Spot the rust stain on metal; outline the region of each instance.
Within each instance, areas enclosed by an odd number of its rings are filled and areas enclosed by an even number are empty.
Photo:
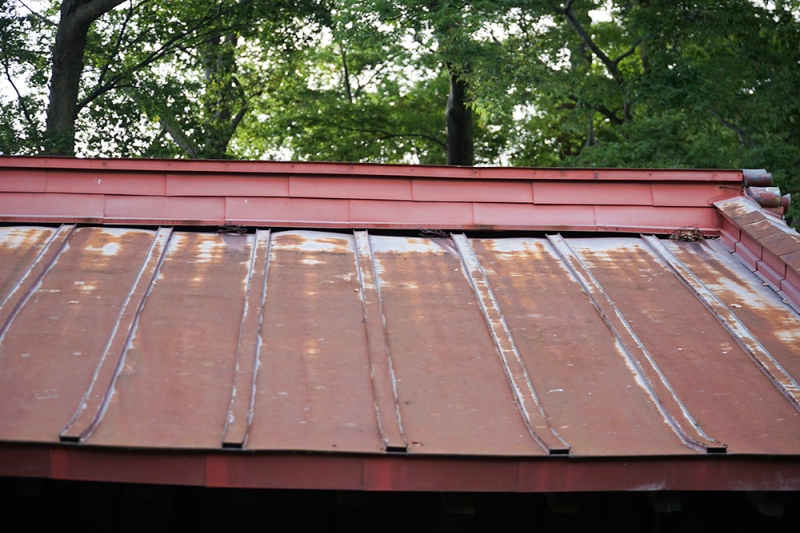
[[[267,274],[269,265],[270,243],[270,231],[257,230],[245,287],[244,308],[240,327],[231,397],[222,442],[223,447],[240,448],[246,445],[247,435],[253,416],[255,393],[255,378],[260,351],[263,343],[260,332],[263,322],[263,309],[267,292]]]
[[[729,453],[793,453],[800,438],[800,414],[759,368],[753,365],[751,358],[731,334],[684,283],[638,239],[576,239],[570,242],[630,325],[687,409],[705,433],[727,444]]]
[[[741,346],[779,389],[796,407],[800,410],[800,387],[794,379],[780,364],[725,304],[718,298],[656,238],[652,236],[647,236],[643,239],[656,253],[661,259],[665,261],[676,275],[706,306]]]
[[[108,404],[115,380],[121,369],[127,347],[145,298],[160,264],[172,231],[170,227],[156,232],[149,249],[145,255],[143,263],[120,310],[117,318],[96,368],[90,384],[73,417],[60,433],[60,441],[82,441],[89,436],[101,419]],[[115,255],[121,253],[121,242],[109,242],[98,248],[88,247],[85,249]]]
[[[506,238],[489,239],[396,237],[302,231],[219,234],[64,226],[55,228],[0,228],[0,441],[37,442],[80,441],[83,447],[101,446],[217,450],[226,446],[267,452],[298,451],[376,455],[407,449],[409,454],[514,457],[543,457],[548,449],[567,449],[575,457],[660,457],[697,454],[698,449],[721,451],[724,440],[730,454],[799,454],[800,413],[773,382],[800,376],[800,317],[716,241],[686,242],[616,239]],[[753,362],[749,349],[769,367],[773,381]]]
[[[29,252],[25,254],[19,234],[15,236],[8,234],[10,238],[4,239],[3,252],[3,257],[10,256],[8,262],[2,261],[4,291],[3,299],[0,303],[0,341],[7,330],[15,315],[20,309],[63,248],[74,230],[75,225],[63,225],[57,232],[50,232],[45,243],[35,247]]]
[[[403,428],[411,453],[434,453],[516,455],[534,455],[546,453],[532,437],[520,414],[486,322],[459,257],[427,239],[371,236],[371,241],[386,322],[387,336],[395,372],[398,399],[404,414]]]
[[[727,446],[706,434],[683,403],[667,378],[614,302],[586,265],[565,240],[558,236],[548,236],[548,240],[568,267],[616,338],[619,344],[620,352],[625,358],[639,385],[643,387],[661,413],[667,424],[671,426],[685,444],[704,451],[723,452]],[[604,260],[609,261],[608,256],[600,255]]]
[[[401,409],[397,399],[396,384],[392,360],[386,338],[385,323],[379,287],[376,279],[374,263],[368,233],[364,231],[355,231],[356,260],[361,288],[361,298],[364,308],[364,320],[366,329],[377,420],[385,448],[390,451],[407,451],[408,444],[403,434]]]
[[[376,419],[363,305],[361,299],[354,238],[350,235],[302,231],[275,233],[272,238],[267,294],[263,311],[264,319],[261,331],[263,343],[259,358],[253,416],[246,448],[256,450],[272,449],[291,450],[382,452],[384,448]]]
[[[690,454],[696,452],[682,443],[644,388],[622,352],[620,345],[560,256],[545,239],[518,238],[514,239],[474,239],[472,244],[491,283],[499,305],[513,334],[521,356],[548,416],[548,421],[571,445],[570,453],[576,455],[667,454]]]
[[[49,228],[25,227],[6,227],[0,229],[0,268],[0,308],[16,289],[18,283],[47,245],[56,230]]]
[[[665,244],[721,301],[725,303],[743,324],[757,337],[759,341],[796,380],[800,373],[800,316],[783,301],[775,291],[756,280],[751,272],[718,241],[712,240],[699,245],[675,245]]]
[[[9,326],[0,339],[0,387],[6,394],[0,414],[0,437],[39,441],[57,441],[59,432],[74,414],[90,384],[95,370],[116,322],[117,315],[139,270],[142,248],[146,249],[152,239],[152,232],[133,229],[110,231],[99,228],[83,228],[75,230],[64,228],[64,232],[53,236],[63,238],[56,248],[42,253],[53,252],[46,268],[33,267],[30,272],[39,271],[38,280],[26,291],[27,295],[17,306],[18,311],[6,322]],[[119,244],[119,253],[107,256],[108,244]]]
[[[569,444],[547,423],[547,417],[521,358],[515,342],[479,261],[468,239],[462,234],[454,234],[452,238],[458,253],[461,257],[464,269],[475,293],[495,344],[519,408],[532,436],[550,454],[569,454]]]
[[[156,446],[168,448],[218,448],[226,420],[245,295],[244,291],[254,238],[250,235],[235,236],[180,232],[172,235],[163,260],[147,295],[124,354],[124,361],[111,390],[104,416],[87,440],[91,444],[107,445]]]

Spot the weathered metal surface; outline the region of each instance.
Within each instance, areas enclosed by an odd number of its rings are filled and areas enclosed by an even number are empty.
[[[270,231],[256,230],[255,242],[251,252],[251,258],[245,290],[245,296],[234,369],[234,380],[231,393],[231,398],[222,443],[224,447],[240,448],[245,445],[253,414],[256,370],[262,344],[260,332],[263,322],[263,311],[267,288],[267,277],[270,249]]]
[[[64,225],[57,231],[42,228],[4,228],[1,237],[3,260],[0,264],[2,279],[0,307],[0,335],[4,334],[14,316],[59,253],[74,230],[75,225]]]
[[[80,405],[106,347],[107,341],[116,324],[119,312],[140,269],[143,251],[148,250],[154,232],[142,230],[82,228],[68,234],[68,238],[59,247],[60,253],[51,259],[8,320],[0,338],[0,388],[2,395],[0,414],[0,440],[52,441],[70,420]],[[39,269],[35,262],[32,268]]]
[[[531,436],[523,420],[484,318],[452,241],[446,239],[396,238],[371,236],[373,255],[376,261],[390,348],[394,363],[398,398],[403,414],[403,426],[411,453],[452,453],[464,455],[533,455],[546,453]]]
[[[750,186],[745,189],[748,196],[752,197],[761,207],[773,207],[773,208],[781,206],[784,200],[781,195],[780,187],[758,187]],[[786,200],[788,208],[789,197],[787,198]]]
[[[379,452],[384,449],[377,423],[370,372],[370,364],[353,235],[343,234],[294,231],[277,233],[272,237],[266,299],[263,311],[262,340],[256,379],[254,411],[246,448],[256,450],[317,450],[324,451]]]
[[[571,453],[578,455],[615,455],[624,448],[637,450],[636,454],[665,453],[693,453],[691,448],[683,445],[653,401],[637,369],[630,364],[622,347],[551,244],[543,239],[479,239],[472,243],[497,296],[500,308],[515,336],[517,346],[545,408],[549,421],[572,446]]]
[[[432,228],[469,230],[602,231],[652,232],[668,234],[681,227],[694,227],[708,235],[718,235],[720,221],[711,202],[742,195],[742,171],[674,170],[477,168],[395,165],[235,161],[81,160],[1,157],[0,162],[0,221],[24,223],[30,221],[105,224],[216,226],[232,224],[260,227],[407,229]]]
[[[7,300],[17,288],[17,284],[25,273],[29,273],[31,265],[49,243],[51,236],[55,233],[54,229],[48,228],[26,227],[5,227],[0,229],[0,254],[2,254],[2,261],[0,261],[0,306],[4,307]],[[0,323],[5,322],[0,318]]]
[[[236,488],[284,488],[330,490],[419,491],[522,492],[700,490],[800,491],[800,461],[795,457],[750,455],[709,458],[702,456],[628,458],[624,461],[606,458],[589,458],[577,461],[549,458],[491,458],[423,456],[410,459],[400,456],[362,456],[354,454],[238,453],[215,451],[179,453],[162,450],[147,451],[55,445],[36,446],[0,443],[0,475],[10,476],[134,483],[185,485]]]
[[[679,243],[665,241],[661,243],[668,249],[737,317],[759,342],[795,380],[800,374],[800,315],[787,306],[775,292],[763,283],[754,282],[752,273],[739,261],[718,241],[706,241],[699,243]]]
[[[740,344],[684,283],[638,239],[574,239],[571,244],[618,307],[636,335],[646,347],[680,399],[705,433],[727,444],[730,453],[796,453],[800,429],[800,413],[753,362]]]
[[[0,238],[0,441],[53,443],[78,440],[86,450],[104,446],[205,450],[229,447],[264,453],[293,451],[379,455],[406,450],[407,454],[542,458],[555,449],[577,457],[614,458],[701,456],[705,450],[742,454],[800,455],[800,412],[774,383],[793,383],[800,375],[800,317],[719,243],[626,238],[605,239],[535,238],[426,238],[304,231],[258,232],[244,235],[65,226],[57,228],[1,228]],[[380,463],[369,475],[373,488],[434,487],[434,478],[399,481],[398,475],[423,475],[399,463]],[[543,490],[559,484],[525,477],[525,486]],[[237,462],[231,479],[254,479]]]
[[[228,411],[251,252],[253,236],[223,235],[177,232],[172,235],[164,259],[152,284],[121,362],[121,369],[113,383],[105,413],[87,442],[92,444],[126,446],[154,446],[168,448],[219,448]]]
[[[678,277],[689,289],[693,291],[748,354],[778,388],[796,407],[800,408],[800,388],[797,383],[775,359],[772,355],[724,303],[717,297],[656,238],[652,236],[647,236],[643,239],[656,253],[662,260],[666,262]]]
[[[0,190],[18,190],[5,186],[17,182],[20,176],[36,177],[32,185],[38,193],[46,190],[46,180],[39,179],[45,174],[56,173],[95,174],[104,172],[115,173],[127,177],[134,173],[146,173],[167,181],[176,176],[227,176],[240,174],[252,179],[262,176],[288,175],[297,176],[334,176],[338,178],[369,176],[390,176],[462,179],[476,178],[491,179],[521,179],[532,178],[544,180],[628,181],[638,179],[660,181],[685,181],[742,182],[743,170],[660,169],[578,169],[499,167],[462,167],[423,165],[277,161],[227,161],[156,159],[93,159],[52,157],[0,156],[0,186]]]
[[[599,313],[620,344],[620,350],[637,379],[637,383],[641,385],[651,398],[667,424],[671,426],[685,444],[707,451],[724,452],[725,445],[707,435],[699,426],[680,399],[666,377],[613,301],[571,247],[559,236],[547,236],[550,242],[570,269]]]
[[[495,344],[513,392],[515,400],[521,410],[527,426],[535,440],[550,454],[565,454],[569,452],[569,445],[548,423],[546,415],[528,374],[514,340],[481,265],[468,239],[461,233],[452,237],[460,256],[466,273],[474,291]]]
[[[375,271],[375,265],[367,231],[354,231],[357,254],[357,265],[361,290],[361,297],[364,308],[364,321],[366,329],[376,414],[382,439],[387,450],[396,451],[407,451],[408,445],[402,430],[402,418],[397,398],[396,383],[391,357],[386,336],[385,323],[380,294]]]
[[[61,432],[59,437],[63,441],[78,441],[90,435],[103,415],[113,389],[114,381],[121,370],[121,364],[139,314],[143,306],[144,300],[163,258],[172,229],[159,229],[155,236],[141,268],[123,304],[94,374],[90,385],[73,418]]]
[[[752,186],[765,187],[771,186],[772,182],[772,174],[763,169],[745,169],[741,172],[743,173],[744,185],[746,187]]]

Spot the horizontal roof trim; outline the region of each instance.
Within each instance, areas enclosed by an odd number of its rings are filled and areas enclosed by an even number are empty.
[[[712,202],[742,196],[742,171],[646,170],[580,170],[367,165],[362,164],[183,161],[0,158],[0,222],[22,222],[207,226],[232,224],[258,227],[501,230],[633,232],[670,233],[681,227],[696,228],[711,236],[719,233],[720,219]]]
[[[467,457],[417,457],[411,460],[402,455],[381,457],[353,455],[239,452],[177,452],[105,448],[87,448],[71,445],[38,445],[0,444],[0,476],[33,477],[74,480],[239,488],[281,488],[331,490],[489,492],[556,492],[690,490],[740,490],[779,491],[800,490],[800,461],[795,457],[681,457],[627,459],[622,469],[618,460],[596,459],[571,459],[557,457],[494,459]]]
[[[455,166],[317,162],[195,160],[151,159],[88,159],[53,157],[7,157],[0,157],[0,172],[8,172],[6,169],[51,170],[187,173],[294,174],[328,175],[416,177],[452,179],[518,179],[565,180],[656,181],[708,181],[743,182],[742,170],[722,169],[627,169],[601,168],[591,169],[569,168],[483,167],[459,167]]]

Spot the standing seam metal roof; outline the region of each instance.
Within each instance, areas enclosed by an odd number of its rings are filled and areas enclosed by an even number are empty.
[[[708,487],[708,480],[675,482],[678,468],[703,458],[703,469],[723,464],[734,473],[740,457],[782,457],[761,482],[748,482],[756,466],[748,466],[716,487],[799,488],[800,475],[786,477],[800,454],[800,318],[787,299],[796,288],[792,253],[765,239],[755,264],[747,261],[753,229],[736,218],[761,209],[740,194],[707,207],[722,239],[678,242],[653,236],[580,238],[557,234],[509,238],[471,237],[458,232],[442,237],[386,236],[361,230],[333,232],[302,229],[211,232],[105,226],[10,226],[0,228],[0,443],[0,472],[17,472],[14,459],[41,450],[48,457],[45,471],[91,478],[108,450],[149,449],[172,466],[204,453],[202,483],[265,486],[279,482],[248,478],[246,461],[282,460],[283,467],[300,468],[286,453],[310,453],[303,467],[326,460],[320,474],[307,473],[299,485],[311,488],[354,488],[348,476],[361,475],[358,487],[452,489],[452,481],[434,481],[443,458],[468,461],[470,476],[460,490],[494,490],[480,468],[509,468],[501,484],[513,478],[517,490],[589,490],[597,480],[523,482],[532,462],[565,455],[578,474],[644,459],[658,464],[640,468],[642,479],[609,481],[604,488]],[[407,477],[411,463],[398,463],[398,452],[407,459],[430,457],[426,473]],[[757,275],[777,259],[784,266],[777,279]],[[798,238],[782,225],[785,247]],[[534,468],[559,469],[556,463],[537,463]],[[144,480],[158,481],[152,464]],[[348,474],[330,474],[336,463]],[[0,174],[0,184],[19,182]],[[464,193],[456,180],[451,194]]]

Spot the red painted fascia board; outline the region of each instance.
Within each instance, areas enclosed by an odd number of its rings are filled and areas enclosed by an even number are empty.
[[[94,170],[129,172],[269,174],[320,175],[386,177],[419,177],[441,179],[568,180],[589,181],[654,181],[743,182],[742,170],[698,169],[625,169],[603,168],[593,169],[502,167],[463,167],[428,165],[411,165],[355,163],[204,160],[138,159],[88,159],[57,157],[0,156],[0,173],[5,169],[47,170],[51,169],[83,171]]]
[[[793,456],[725,456],[570,458],[553,457],[523,458],[373,456],[349,454],[265,453],[234,451],[186,451],[142,450],[64,445],[0,444],[0,476],[49,478],[71,480],[240,488],[281,488],[331,490],[405,491],[546,492],[689,490],[753,490],[776,491],[800,490],[800,458]]]
[[[742,195],[742,171],[480,168],[362,164],[147,160],[92,160],[65,158],[0,158],[0,221],[167,225],[221,225],[227,223],[243,225],[318,228],[376,228],[415,229],[420,227],[450,229],[641,232],[668,233],[680,227],[695,227],[710,235],[718,235],[721,223],[712,202]]]
[[[46,194],[38,195],[27,193],[0,193],[0,222],[45,223],[88,223],[118,225],[166,225],[219,226],[225,224],[265,227],[329,228],[358,228],[475,230],[570,231],[596,231],[650,233],[670,233],[681,227],[697,228],[707,235],[716,235],[719,231],[716,212],[713,208],[668,208],[649,206],[626,207],[516,204],[490,203],[424,202],[290,198],[195,197],[99,196],[99,201],[92,196],[82,203]],[[71,195],[77,200],[90,195]]]

